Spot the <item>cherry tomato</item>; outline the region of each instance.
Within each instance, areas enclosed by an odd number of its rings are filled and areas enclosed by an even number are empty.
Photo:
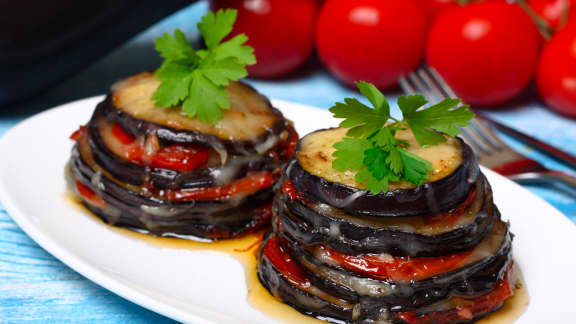
[[[562,114],[576,118],[576,25],[569,25],[554,35],[545,47],[539,63],[537,78],[537,84],[540,95],[549,107]]]
[[[281,76],[293,71],[307,61],[314,48],[314,27],[320,3],[316,0],[211,0],[211,8],[214,12],[219,9],[230,8],[238,10],[238,16],[231,35],[245,33],[249,38],[247,44],[254,47],[257,64],[247,67],[249,74],[255,77],[269,78]]]
[[[566,18],[569,20],[573,20],[576,19],[576,2],[571,0],[530,0],[528,3],[531,8],[542,18],[555,30],[559,30],[562,24],[563,15],[567,14]]]
[[[484,106],[494,106],[514,98],[528,85],[537,67],[542,37],[530,17],[516,4],[497,1],[492,1],[472,4],[445,12],[437,18],[430,31],[426,52],[429,65],[437,69],[460,97],[469,104]]]
[[[440,13],[453,8],[459,7],[457,0],[418,0],[419,4],[422,6],[429,17],[433,18],[437,17]]]
[[[345,1],[335,0],[328,0],[324,5],[319,16],[316,31],[316,42],[318,51],[322,61],[335,77],[349,85],[354,85],[354,82],[361,80],[373,83],[380,88],[388,88],[395,85],[399,76],[408,73],[417,67],[423,57],[428,24],[428,19],[423,9],[413,0],[349,0]]]

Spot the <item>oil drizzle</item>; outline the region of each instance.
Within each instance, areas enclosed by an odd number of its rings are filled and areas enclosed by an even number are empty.
[[[524,280],[522,276],[521,271],[517,265],[515,269],[517,273],[517,278],[515,286],[514,295],[505,301],[503,306],[497,311],[478,321],[476,324],[505,324],[514,323],[525,311],[529,304],[529,297]]]
[[[147,234],[139,233],[131,230],[113,226],[107,224],[84,207],[72,193],[66,194],[66,200],[76,208],[96,219],[112,230],[124,236],[162,248],[179,249],[196,251],[221,253],[232,257],[239,261],[244,267],[248,294],[248,302],[252,307],[274,319],[286,323],[311,324],[321,324],[325,322],[303,314],[294,309],[271,295],[260,282],[257,275],[257,252],[266,230],[257,231],[243,236],[239,238],[209,242],[193,241],[176,238],[158,237]],[[529,303],[529,297],[521,274],[517,267],[518,275],[514,296],[505,301],[501,309],[477,322],[477,324],[508,324],[513,323],[523,314]]]

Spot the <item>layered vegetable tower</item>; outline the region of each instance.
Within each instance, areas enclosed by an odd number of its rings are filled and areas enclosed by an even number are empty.
[[[110,94],[97,107],[89,123],[71,136],[76,140],[68,170],[71,189],[86,207],[108,223],[164,236],[193,236],[212,239],[230,238],[258,228],[267,223],[271,215],[272,187],[279,177],[281,169],[292,153],[298,137],[291,124],[267,99],[245,84],[233,81],[225,88],[231,108],[224,110],[221,119],[214,124],[204,123],[188,116],[178,107],[157,108],[151,98],[161,82],[152,73],[143,73],[126,79],[114,85]]]
[[[272,294],[303,313],[337,323],[456,323],[471,322],[496,310],[513,294],[515,279],[511,251],[512,236],[493,202],[490,185],[480,170],[471,148],[458,138],[449,138],[435,146],[420,146],[410,130],[397,130],[394,136],[406,146],[406,151],[430,162],[433,170],[427,180],[419,186],[403,180],[389,183],[388,191],[374,194],[355,181],[354,172],[333,169],[335,144],[343,140],[348,130],[341,127],[310,133],[299,142],[294,157],[289,163],[274,202],[273,217],[274,230],[265,239],[260,255],[259,279]]]

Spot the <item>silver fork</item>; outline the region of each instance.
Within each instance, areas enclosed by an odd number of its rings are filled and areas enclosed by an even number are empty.
[[[462,138],[470,145],[477,155],[480,164],[523,184],[533,183],[558,185],[561,189],[571,188],[576,195],[576,178],[568,174],[548,169],[538,162],[524,156],[514,150],[502,141],[485,122],[477,117],[470,122],[470,126],[462,129]],[[457,98],[454,92],[436,70],[430,67],[424,67],[399,79],[400,86],[406,94],[411,94],[422,93],[431,104],[437,103],[448,97]]]

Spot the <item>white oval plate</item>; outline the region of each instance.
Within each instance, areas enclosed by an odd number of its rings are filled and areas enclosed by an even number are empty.
[[[64,199],[65,187],[63,172],[73,143],[68,137],[78,126],[87,122],[95,106],[104,97],[93,97],[64,105],[33,116],[10,130],[0,141],[0,198],[11,216],[28,235],[49,252],[72,268],[91,280],[125,298],[159,313],[180,321],[195,323],[278,323],[247,304],[247,291],[243,269],[239,263],[230,257],[192,251],[161,248],[123,236],[74,208]],[[538,197],[512,182],[488,170],[484,170],[493,187],[495,200],[504,218],[510,220],[515,234],[514,247],[515,259],[523,271],[530,297],[530,306],[517,323],[568,323],[576,313],[576,281],[574,277],[576,261],[573,250],[576,246],[576,228],[565,216]],[[335,126],[337,122],[327,111],[290,102],[274,101],[287,117],[294,121],[299,134],[304,134],[320,128]]]

